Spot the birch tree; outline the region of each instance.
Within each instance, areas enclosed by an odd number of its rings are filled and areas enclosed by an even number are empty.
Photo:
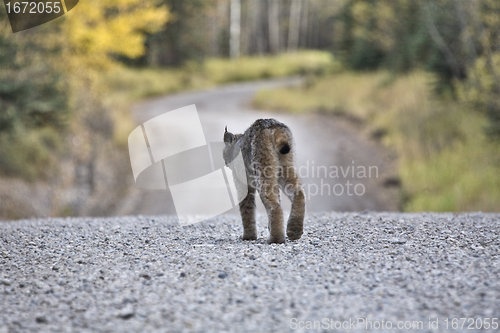
[[[280,41],[279,8],[279,0],[269,0],[268,5],[268,14],[269,36],[269,40],[270,48],[271,52],[277,54],[280,50]]]
[[[252,28],[251,28],[253,36],[253,51],[258,54],[262,54],[264,52],[264,48],[262,20],[261,16],[262,12],[262,0],[251,0],[249,4],[250,6],[251,16]]]
[[[231,0],[230,17],[230,58],[238,58],[240,55],[240,46],[241,24],[241,0]]]
[[[300,21],[302,5],[302,0],[291,0],[290,11],[289,25],[288,38],[288,52],[296,52],[298,47],[299,40],[300,26]]]

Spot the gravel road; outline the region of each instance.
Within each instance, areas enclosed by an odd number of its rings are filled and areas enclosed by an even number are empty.
[[[327,213],[309,214],[306,218],[306,230],[301,240],[280,245],[266,245],[266,217],[258,216],[259,240],[250,242],[238,240],[242,230],[239,217],[226,215],[195,225],[180,228],[173,217],[70,218],[0,222],[0,332],[267,332],[306,331],[307,321],[322,321],[323,328],[338,328],[339,322],[352,320],[347,331],[471,332],[465,329],[452,330],[452,318],[473,318],[475,326],[478,318],[500,318],[500,215],[478,213],[462,214],[411,214],[366,212],[362,213]],[[412,325],[421,320],[423,328],[413,330],[397,329],[397,325]],[[367,329],[361,318],[370,321],[373,329]],[[429,330],[429,317],[433,327]]]

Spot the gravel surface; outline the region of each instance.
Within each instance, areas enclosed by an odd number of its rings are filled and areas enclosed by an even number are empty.
[[[365,212],[361,213],[320,213],[307,215],[305,235],[299,241],[278,245],[266,245],[266,217],[259,216],[259,240],[249,242],[239,240],[242,230],[239,216],[226,215],[187,227],[178,227],[173,217],[70,218],[0,222],[0,332],[226,332],[270,332],[303,331],[316,320],[332,330],[342,321],[351,321],[350,332],[368,332],[361,318],[372,322],[373,331],[407,331],[395,329],[399,321],[422,321],[423,327],[419,332],[465,332],[469,322],[461,329],[451,330],[452,318],[500,318],[500,215],[478,213],[464,214],[410,214]],[[437,328],[429,329],[429,317],[433,323],[438,318]],[[387,329],[390,320],[393,330]],[[450,324],[446,330],[446,317]]]

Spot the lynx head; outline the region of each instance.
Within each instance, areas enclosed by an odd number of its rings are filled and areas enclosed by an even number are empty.
[[[225,147],[223,150],[223,157],[225,161],[226,165],[229,165],[231,161],[233,161],[235,157],[236,157],[240,150],[239,149],[235,144],[238,138],[241,137],[241,134],[237,135],[235,135],[227,131],[227,126],[226,126],[224,134],[224,139]]]
[[[226,146],[234,144],[235,140],[236,142],[236,136],[231,133],[227,131],[227,126],[225,127],[224,138],[224,142],[226,145]]]

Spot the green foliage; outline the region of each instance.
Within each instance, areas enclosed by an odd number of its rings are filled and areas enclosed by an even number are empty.
[[[11,131],[18,127],[27,128],[36,128],[46,126],[60,126],[63,122],[68,113],[68,94],[65,88],[65,82],[61,70],[50,60],[57,57],[57,44],[46,43],[40,42],[45,38],[52,38],[54,33],[50,29],[40,30],[37,35],[26,32],[13,36],[7,24],[5,12],[1,11],[0,16],[0,110],[0,131]]]
[[[60,134],[54,128],[46,127],[42,129],[26,131],[0,132],[0,175],[10,177],[20,177],[27,180],[32,181],[49,176],[51,171],[55,165],[57,160],[56,156],[63,148]]]
[[[148,43],[149,53],[149,65],[158,65],[179,66],[188,60],[200,61],[209,54],[210,47],[206,35],[206,29],[199,24],[206,20],[207,13],[215,7],[217,1],[211,0],[162,0],[161,2],[167,6],[172,17],[167,24],[165,29],[149,37]]]
[[[28,31],[19,33],[13,36],[7,23],[5,13],[0,10],[0,110],[0,174],[15,177],[20,177],[30,180],[45,176],[53,164],[53,156],[60,148],[58,143],[62,140],[60,135],[70,115],[69,98],[69,93],[66,87],[67,82],[61,68],[56,65],[58,57],[59,46],[57,42],[44,43],[45,39],[54,41],[56,29],[52,27],[45,27],[38,29],[36,34]]]
[[[486,56],[479,58],[469,70],[467,79],[463,81],[454,82],[458,92],[459,100],[473,108],[481,111],[488,116],[490,121],[487,127],[487,133],[500,140],[500,53],[494,55],[490,58]]]
[[[342,38],[336,51],[342,58],[347,67],[356,70],[373,70],[379,68],[386,68],[396,72],[405,72],[417,68],[423,68],[434,74],[432,85],[436,93],[442,97],[446,96],[467,103],[470,107],[487,115],[489,120],[486,132],[500,139],[500,69],[498,41],[500,40],[500,2],[496,0],[480,0],[474,1],[448,0],[425,1],[421,0],[347,0],[338,16],[337,25],[342,31]]]
[[[405,72],[426,62],[427,49],[432,45],[425,26],[423,9],[420,1],[393,0],[360,0],[358,1],[347,1],[339,17],[339,23],[343,31],[339,51],[349,68],[357,70],[371,70],[382,67],[401,72]]]
[[[63,123],[68,115],[68,96],[63,87],[63,81],[60,75],[47,68],[40,68],[27,66],[20,71],[14,73],[4,70],[0,78],[0,107],[3,111],[0,115],[0,131],[10,131],[17,127],[36,128],[47,126],[51,126],[62,127]]]

